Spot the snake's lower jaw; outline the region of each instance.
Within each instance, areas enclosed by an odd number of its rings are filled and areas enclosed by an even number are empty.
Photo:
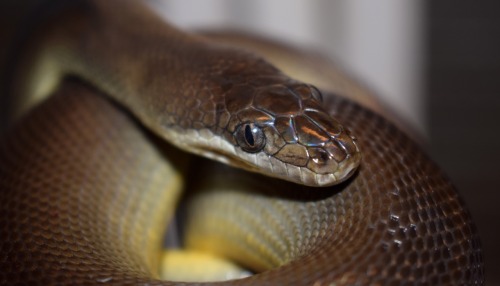
[[[287,181],[301,185],[312,187],[325,187],[335,185],[345,181],[353,175],[360,164],[361,158],[361,153],[357,152],[350,154],[341,162],[335,164],[336,168],[330,172],[322,173],[317,173],[311,170],[307,166],[300,167],[285,163],[275,158],[264,153],[249,154],[243,152],[238,156],[234,154],[220,152],[209,155],[205,154],[203,155],[212,159],[247,171],[264,174],[264,175]],[[250,162],[260,162],[260,165],[255,165]]]
[[[276,165],[265,173],[265,175],[274,177],[309,187],[318,187],[318,188],[331,186],[339,184],[350,178],[355,172],[360,164],[362,156],[360,152],[356,152],[348,155],[341,163],[335,164],[336,168],[330,172],[320,173],[313,171],[307,167],[299,167],[283,163]],[[273,157],[269,160],[273,163]]]
[[[360,164],[362,155],[355,143],[348,150],[342,162],[336,162],[334,158],[330,158],[331,162],[331,168],[320,167],[324,172],[318,172],[311,168],[311,163],[304,166],[296,166],[282,161],[271,155],[269,155],[264,152],[252,153],[248,153],[238,148],[234,148],[235,153],[225,152],[218,150],[216,153],[213,149],[210,155],[205,154],[203,155],[217,161],[248,171],[259,173],[272,177],[301,185],[312,187],[326,187],[342,183],[353,175]],[[314,161],[310,158],[310,162]]]

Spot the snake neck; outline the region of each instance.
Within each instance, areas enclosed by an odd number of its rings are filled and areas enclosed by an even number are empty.
[[[199,36],[184,33],[165,23],[163,19],[135,1],[123,1],[121,9],[117,10],[115,5],[107,1],[80,1],[86,5],[70,5],[67,10],[47,22],[37,32],[35,39],[29,44],[30,48],[28,64],[33,72],[21,76],[24,82],[29,77],[30,89],[24,92],[39,101],[49,94],[62,78],[69,75],[75,75],[89,82],[126,107],[148,125],[174,126],[199,128],[202,121],[197,121],[199,116],[184,114],[197,108],[203,112],[214,112],[213,105],[225,104],[223,95],[231,86],[249,84],[265,84],[255,80],[256,76],[272,78],[276,83],[290,80],[269,64],[254,55],[214,44]],[[150,114],[165,114],[152,122]],[[196,96],[196,103],[189,99]]]

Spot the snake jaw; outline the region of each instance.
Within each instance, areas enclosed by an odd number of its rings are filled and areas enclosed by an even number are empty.
[[[359,165],[361,160],[361,154],[354,140],[347,140],[351,137],[346,134],[333,138],[327,143],[323,145],[307,147],[298,142],[286,144],[275,153],[266,153],[266,148],[259,152],[255,153],[248,153],[238,146],[234,146],[234,155],[225,157],[231,157],[232,165],[249,170],[300,184],[315,187],[321,187],[333,185],[343,182],[351,176]],[[266,144],[275,144],[269,139]]]
[[[255,153],[249,153],[220,136],[216,136],[206,129],[201,134],[195,142],[189,142],[190,139],[194,137],[191,133],[176,138],[183,142],[183,146],[189,145],[189,151],[194,153],[214,160],[226,164],[249,171],[262,174],[284,180],[303,185],[315,187],[322,187],[337,184],[347,179],[353,172],[359,164],[360,155],[359,153],[347,155],[345,159],[339,163],[337,168],[329,172],[319,173],[312,170],[304,162],[303,166],[298,166],[284,161],[278,158],[278,156],[266,153],[264,149]],[[302,148],[300,144],[287,144],[288,148]]]

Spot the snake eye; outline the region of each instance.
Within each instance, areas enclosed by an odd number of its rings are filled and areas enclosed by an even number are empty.
[[[264,146],[266,142],[265,136],[261,128],[252,123],[244,123],[238,127],[235,133],[235,137],[238,144],[244,151],[251,153],[255,153],[261,150]]]

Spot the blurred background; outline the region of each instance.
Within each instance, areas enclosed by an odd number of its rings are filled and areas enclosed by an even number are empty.
[[[309,0],[238,0],[149,0],[150,4],[176,25],[190,29],[218,29],[244,31],[317,51],[331,58],[362,83],[370,88],[427,139],[427,151],[448,173],[464,198],[477,224],[482,240],[486,265],[487,285],[500,285],[500,195],[497,191],[500,180],[497,167],[500,159],[500,41],[500,1],[488,0],[478,2],[444,0],[440,1],[360,0],[313,1]],[[0,6],[0,77],[4,78],[10,71],[4,64],[8,58],[5,52],[11,33],[24,8],[40,0],[19,1],[3,0]],[[0,95],[0,115],[5,114],[5,106]],[[0,116],[0,132],[3,123]]]

